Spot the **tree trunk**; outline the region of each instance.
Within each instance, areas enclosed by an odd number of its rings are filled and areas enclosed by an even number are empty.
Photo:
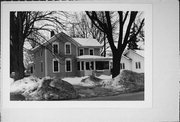
[[[19,44],[18,46],[17,44],[15,51],[14,49],[14,54],[12,59],[14,59],[13,61],[14,63],[13,62],[13,67],[15,74],[14,81],[15,79],[15,81],[23,78],[24,76],[24,70],[23,55],[23,44]]]
[[[112,74],[112,78],[117,77],[115,76],[119,75],[120,71],[120,67],[121,55],[119,57],[119,54],[117,53],[113,55],[113,61]]]

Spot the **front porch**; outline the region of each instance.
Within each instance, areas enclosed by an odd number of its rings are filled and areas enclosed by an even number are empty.
[[[93,74],[97,76],[104,74],[105,75],[109,75],[111,74],[110,69],[111,71],[111,63],[110,65],[111,58],[107,57],[98,56],[92,55],[81,55],[83,56],[78,56],[77,59],[77,65],[78,69],[77,67],[78,71],[77,74],[80,76],[88,76]]]

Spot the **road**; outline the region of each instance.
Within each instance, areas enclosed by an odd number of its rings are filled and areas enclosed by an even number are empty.
[[[144,100],[144,92],[138,92],[134,93],[131,93],[123,94],[112,96],[98,97],[89,98],[79,99],[81,100],[85,101],[83,100],[94,101],[106,101],[104,100],[109,101],[120,101],[118,100],[125,101],[138,101],[136,100],[140,101],[138,100]]]

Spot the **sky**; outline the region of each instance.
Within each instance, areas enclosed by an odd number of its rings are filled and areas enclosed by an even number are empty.
[[[83,14],[85,14],[85,12],[83,11],[68,11],[67,14],[71,16],[64,16],[63,12],[58,12],[58,14],[54,14],[54,16],[60,17],[62,19],[61,21],[67,28],[67,30],[58,30],[58,32],[62,31],[67,34],[69,35],[69,30],[70,32],[69,28],[73,26],[72,25],[68,23],[74,23],[74,22],[76,23],[77,21],[75,17],[75,13],[76,14],[78,19],[80,20],[81,18],[79,17]],[[41,31],[42,34],[45,35],[46,39],[49,40],[50,38],[50,32],[46,31]],[[32,48],[30,44],[27,42],[25,42],[24,47],[28,49],[31,49]],[[50,23],[48,22],[43,21],[35,24],[37,26],[41,26],[45,23],[48,24],[46,23]],[[144,12],[141,12],[138,16],[138,18],[140,18],[144,17]],[[145,43],[140,42],[137,44],[140,45],[142,48],[144,44]],[[127,26],[127,22],[129,21],[129,17],[128,17],[125,23],[125,26]],[[113,21],[117,18],[119,18],[115,15],[112,20]],[[118,23],[117,26],[116,33],[118,33]],[[119,38],[115,37],[115,41],[116,40]],[[117,45],[117,43],[114,44]],[[125,28],[126,30],[126,27]],[[125,33],[125,30],[124,31]]]

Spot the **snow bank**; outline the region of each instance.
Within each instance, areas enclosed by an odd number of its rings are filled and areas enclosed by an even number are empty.
[[[18,80],[12,83],[11,84],[10,92],[11,100],[63,100],[77,98],[78,96],[78,94],[76,92],[76,91],[73,86],[69,83],[60,79],[57,79],[48,77],[41,79],[35,78],[37,77],[29,76],[31,77],[27,77],[20,80]],[[12,82],[11,80],[10,82]]]
[[[112,79],[103,80],[102,82],[102,86],[108,88],[123,89],[127,89],[125,90],[129,89],[132,90],[137,89],[135,90],[140,90],[144,89],[144,74],[140,73],[138,73],[131,71],[127,70],[123,70],[119,75]]]
[[[14,82],[10,81],[11,82],[10,93],[17,94],[26,94],[31,92],[35,90],[39,86],[39,82],[37,81],[41,80],[35,77],[29,76],[31,77],[27,77],[20,80],[18,80]]]
[[[81,84],[81,80],[88,77],[89,76],[86,76],[82,77],[68,77],[61,79],[65,81],[66,81],[71,84],[74,85],[80,85]]]
[[[112,79],[112,75],[102,75],[98,76],[98,78],[103,79]]]
[[[98,82],[95,80],[100,79],[101,81],[103,80],[107,81],[105,80],[110,80],[112,76],[110,75],[101,75],[97,77],[96,76],[94,77],[90,76],[76,77],[67,77],[62,79],[62,80],[67,81],[67,82],[72,84],[73,85],[89,86],[93,86],[96,84],[93,82]]]
[[[78,97],[78,95],[76,91],[73,86],[69,83],[60,79],[45,78],[44,78],[42,83],[41,81],[41,85],[38,88],[38,89],[31,93],[26,96],[26,100],[64,100],[73,99]]]

